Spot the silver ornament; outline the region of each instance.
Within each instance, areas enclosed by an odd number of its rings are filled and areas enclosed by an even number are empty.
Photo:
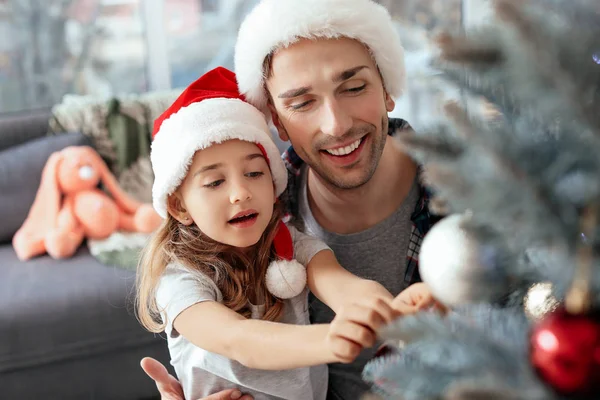
[[[470,214],[454,214],[443,219],[433,226],[424,239],[421,246],[419,258],[419,269],[422,280],[429,286],[432,293],[437,300],[450,307],[470,303],[495,301],[506,294],[506,286],[505,277],[497,264],[498,258],[497,250],[489,246],[481,245],[461,226],[470,219]]]

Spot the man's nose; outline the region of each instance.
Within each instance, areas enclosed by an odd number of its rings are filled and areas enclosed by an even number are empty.
[[[322,118],[321,131],[325,134],[332,136],[342,136],[348,132],[352,127],[352,118],[342,107],[337,100],[333,99],[325,102],[323,107]]]

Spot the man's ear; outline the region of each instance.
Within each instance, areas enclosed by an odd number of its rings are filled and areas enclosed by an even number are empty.
[[[289,137],[287,133],[280,120],[274,105],[269,100],[268,105],[269,111],[270,111],[273,123],[277,130],[280,138],[283,141],[289,141]]]
[[[384,91],[385,97],[384,99],[386,107],[386,110],[389,112],[393,111],[395,107],[395,102],[393,98],[389,95],[387,91]]]
[[[187,210],[179,192],[176,192],[167,197],[167,210],[170,215],[175,219],[181,223],[187,226],[192,225],[193,221],[190,215]]]

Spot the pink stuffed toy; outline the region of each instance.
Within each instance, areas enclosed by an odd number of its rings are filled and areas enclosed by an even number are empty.
[[[150,205],[141,203],[127,195],[119,186],[117,181],[96,151],[89,146],[72,146],[51,154],[42,173],[41,183],[27,218],[13,238],[13,246],[19,259],[24,260],[46,253],[56,259],[68,257],[74,254],[85,238],[96,239],[105,239],[117,230],[136,232],[149,233],[157,229],[162,220]],[[112,199],[97,187],[100,181],[111,195]]]

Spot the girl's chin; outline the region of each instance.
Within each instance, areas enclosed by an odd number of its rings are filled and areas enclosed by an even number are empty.
[[[256,238],[241,238],[238,240],[231,240],[225,243],[240,250],[245,252],[250,250],[259,242],[260,238],[260,236]]]

